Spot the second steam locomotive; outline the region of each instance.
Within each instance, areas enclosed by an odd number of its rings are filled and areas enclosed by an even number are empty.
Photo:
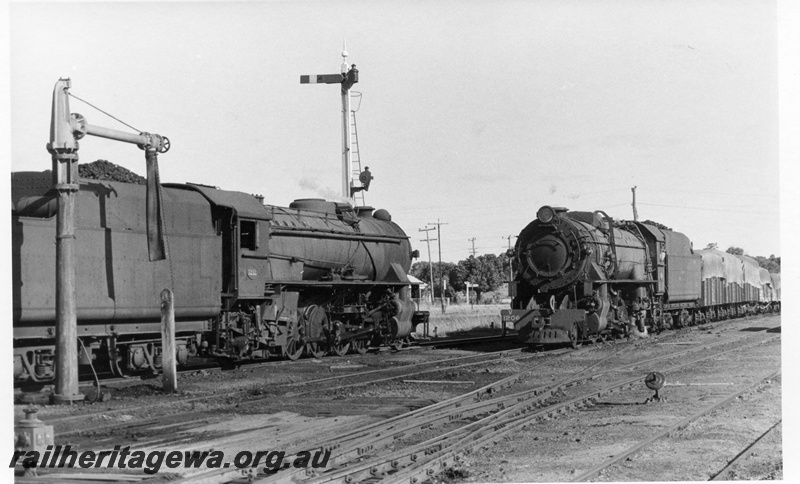
[[[522,341],[532,344],[569,343],[576,347],[582,340],[604,338],[676,327],[764,310],[770,311],[779,307],[780,278],[759,267],[754,259],[709,249],[694,251],[690,240],[683,234],[649,223],[614,220],[602,211],[589,212],[569,211],[565,208],[545,206],[538,210],[536,219],[521,231],[514,252],[518,273],[511,285],[512,309],[501,312],[504,323],[513,323]]]
[[[317,357],[327,353],[365,352],[370,345],[399,345],[428,314],[414,310],[407,274],[413,256],[408,237],[386,211],[315,199],[298,200],[286,207],[264,205],[259,197],[197,184],[163,184],[163,207],[169,258],[159,262],[148,261],[144,212],[146,194],[144,185],[98,180],[81,180],[76,201],[76,296],[80,368],[85,372],[91,368],[117,377],[157,371],[162,366],[160,292],[167,287],[174,292],[177,362],[184,365],[193,356],[230,361],[255,360],[278,356],[294,359],[306,354]],[[17,383],[47,383],[54,379],[56,197],[50,172],[12,173],[12,263],[14,347],[14,378]]]

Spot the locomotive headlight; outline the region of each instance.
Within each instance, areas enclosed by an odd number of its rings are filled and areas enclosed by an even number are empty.
[[[548,206],[542,206],[537,212],[537,218],[540,222],[545,224],[550,223],[554,220],[556,216],[556,212],[552,207]]]

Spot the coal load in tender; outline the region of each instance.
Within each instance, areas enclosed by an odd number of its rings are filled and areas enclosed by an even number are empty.
[[[146,179],[130,171],[123,167],[114,164],[106,160],[98,160],[94,162],[86,164],[79,164],[79,178],[112,181],[137,184],[146,185]]]

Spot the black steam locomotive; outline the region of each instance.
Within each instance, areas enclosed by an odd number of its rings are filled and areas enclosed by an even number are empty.
[[[194,357],[218,358],[233,362],[281,357],[296,359],[305,353],[318,358],[328,351],[341,356],[350,350],[363,353],[372,345],[400,345],[428,313],[414,311],[407,274],[413,255],[408,238],[386,211],[315,199],[296,200],[288,208],[264,205],[259,197],[197,184],[163,184],[163,208],[169,259],[150,263],[147,252],[144,185],[82,179],[76,201],[76,290],[78,334],[82,347],[78,353],[82,371],[92,368],[118,377],[156,371],[161,367],[160,292],[167,287],[174,292],[177,360],[180,366]],[[50,172],[12,173],[12,260],[14,363],[15,382],[46,383],[53,380],[55,343],[56,201]]]
[[[521,231],[513,252],[518,273],[511,285],[512,308],[501,312],[504,323],[513,323],[522,341],[531,344],[569,343],[576,347],[581,341],[621,336],[695,324],[706,321],[778,309],[780,298],[780,277],[760,268],[754,259],[713,250],[694,251],[690,240],[684,234],[651,224],[631,221],[616,221],[601,211],[589,212],[569,211],[565,208],[545,206],[538,210],[536,219]]]

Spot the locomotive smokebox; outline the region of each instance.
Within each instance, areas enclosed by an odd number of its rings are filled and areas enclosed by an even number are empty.
[[[524,269],[521,276],[540,291],[556,289],[567,286],[576,280],[584,268],[588,253],[580,242],[583,240],[582,226],[564,218],[565,208],[544,206],[537,213],[537,219],[532,222],[520,233],[515,251],[519,264]]]
[[[564,269],[571,255],[570,250],[563,239],[554,235],[548,235],[530,243],[527,253],[528,261],[531,267],[539,274],[546,277],[554,276]]]

